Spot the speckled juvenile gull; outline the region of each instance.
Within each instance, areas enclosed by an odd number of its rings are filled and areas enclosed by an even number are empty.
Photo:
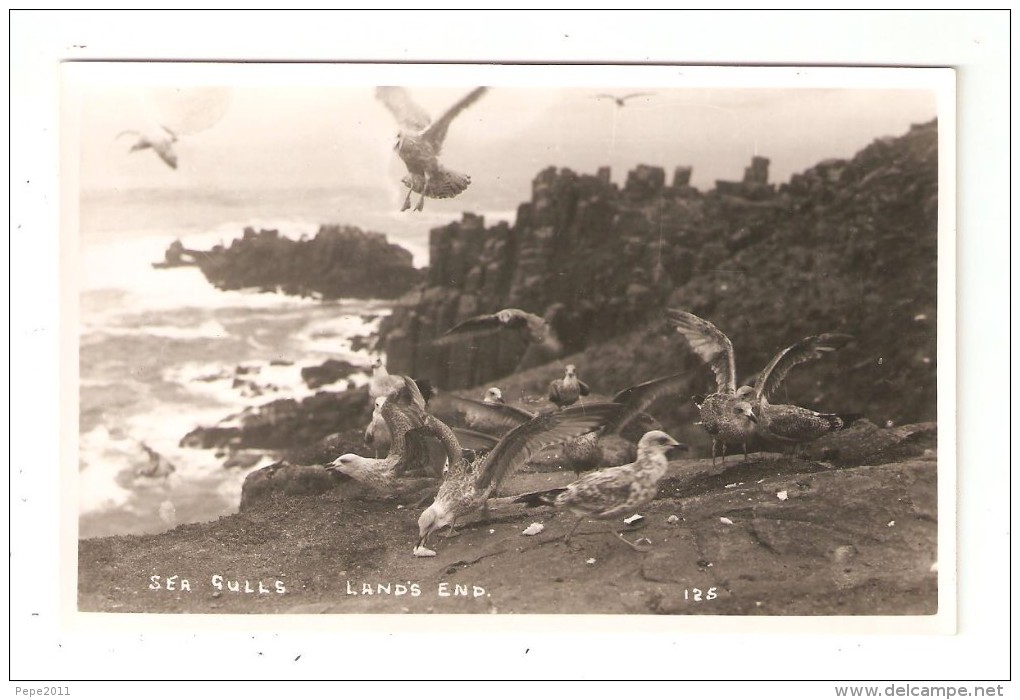
[[[525,495],[515,501],[535,505],[543,503],[569,509],[578,516],[573,526],[564,538],[566,544],[570,539],[584,518],[609,519],[620,518],[634,513],[653,499],[657,492],[659,483],[667,472],[668,466],[667,452],[674,447],[686,447],[664,432],[656,430],[647,432],[638,442],[636,459],[633,463],[599,470],[586,475],[564,488]],[[638,551],[647,549],[629,541],[613,528],[614,533],[629,546]]]
[[[451,465],[434,501],[419,517],[419,539],[415,549],[425,547],[427,537],[436,530],[449,525],[451,534],[457,520],[483,508],[502,482],[533,454],[551,445],[569,440],[587,432],[599,429],[613,418],[620,409],[617,404],[603,403],[576,406],[552,413],[539,415],[505,435],[488,454],[474,460],[459,460]],[[450,439],[457,441],[451,432]]]
[[[447,198],[456,196],[465,190],[471,181],[469,176],[448,170],[439,163],[438,158],[450,124],[457,115],[476,101],[487,91],[486,87],[475,88],[450,108],[433,123],[426,112],[412,100],[405,89],[400,87],[377,87],[376,96],[396,118],[399,126],[399,133],[395,149],[409,171],[402,181],[409,189],[401,210],[410,208],[410,198],[412,191],[421,194],[415,210],[422,211],[425,197],[436,198]]]
[[[671,324],[685,339],[693,351],[711,367],[716,378],[716,391],[706,397],[699,407],[702,427],[712,438],[712,458],[714,463],[718,446],[722,445],[722,457],[725,462],[727,444],[741,444],[747,460],[747,442],[754,436],[756,417],[751,403],[742,396],[737,397],[735,362],[732,344],[728,337],[711,323],[688,312],[677,310],[667,310],[666,315]]]

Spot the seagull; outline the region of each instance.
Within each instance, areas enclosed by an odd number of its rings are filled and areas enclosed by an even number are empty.
[[[380,396],[375,398],[374,408],[371,420],[364,433],[364,442],[368,445],[372,446],[378,456],[378,452],[388,452],[391,444],[391,438],[389,430],[382,413],[382,408],[387,399],[387,396]]]
[[[497,387],[492,387],[487,390],[483,398],[483,402],[489,404],[493,404],[506,405],[501,390]]]
[[[504,330],[516,332],[529,347],[517,368],[522,369],[526,359],[537,357],[546,357],[547,361],[562,356],[564,347],[548,319],[514,308],[507,308],[491,314],[478,315],[456,324],[433,342],[436,345],[448,345],[460,342],[465,339],[491,335]],[[560,311],[562,305],[554,304],[549,310],[547,317],[551,317]]]
[[[577,402],[581,396],[586,396],[590,394],[590,387],[576,376],[576,365],[568,364],[565,368],[565,376],[561,379],[554,380],[550,383],[548,399],[562,409]]]
[[[119,133],[116,138],[128,135],[133,135],[137,137],[136,142],[130,148],[129,153],[150,148],[172,169],[177,169],[177,156],[173,149],[173,145],[178,139],[177,135],[171,130],[165,126],[159,126],[160,131],[147,134],[134,130],[126,130]]]
[[[506,434],[491,451],[482,457],[471,461],[464,459],[452,463],[433,503],[419,516],[419,539],[414,551],[425,547],[427,538],[434,531],[449,525],[451,536],[457,520],[485,507],[488,500],[504,480],[533,454],[551,445],[571,439],[584,433],[599,429],[616,415],[620,407],[612,402],[571,407],[554,413],[540,415]]]
[[[638,92],[640,93],[631,93],[626,95],[620,96],[609,94],[600,94],[595,96],[596,99],[609,99],[613,100],[618,108],[624,107],[627,100],[648,96],[652,96],[656,93]]]
[[[667,452],[673,448],[688,448],[660,430],[646,432],[638,442],[636,459],[633,463],[599,470],[586,475],[564,488],[524,495],[514,501],[531,505],[545,504],[568,508],[578,517],[573,526],[564,538],[564,544],[568,542],[584,518],[613,519],[636,511],[651,501],[657,493],[659,483],[666,474],[668,467]],[[646,547],[629,541],[613,528],[614,533],[626,544],[637,551],[647,551]]]
[[[685,382],[689,374],[685,372],[648,381],[628,388],[617,393],[611,400],[624,406],[617,418],[597,433],[588,433],[564,445],[562,454],[567,466],[579,476],[581,472],[603,467],[612,467],[632,462],[636,457],[635,443],[646,433],[660,427],[655,419],[643,412],[662,397],[674,395]]]
[[[372,364],[372,376],[369,381],[369,396],[374,399],[387,396],[394,391],[400,391],[406,386],[405,382],[407,378],[401,375],[391,375],[387,370],[381,358],[379,358]],[[413,398],[420,408],[424,409],[434,392],[431,383],[427,380],[410,379],[415,385],[415,392]]]
[[[471,181],[469,176],[448,170],[439,164],[438,158],[451,121],[462,111],[479,99],[489,88],[477,87],[450,108],[436,121],[432,122],[425,111],[411,99],[406,90],[400,87],[377,87],[375,95],[397,119],[400,129],[395,149],[408,168],[408,175],[403,178],[403,184],[409,188],[401,211],[409,209],[412,191],[421,194],[415,209],[421,212],[426,196],[437,199],[455,197],[466,189]]]
[[[777,353],[762,372],[756,384],[753,395],[753,401],[758,419],[758,434],[770,441],[795,445],[811,441],[831,432],[842,429],[851,419],[835,414],[822,414],[799,406],[783,404],[775,405],[769,403],[769,397],[793,367],[808,360],[819,359],[839,349],[852,340],[852,336],[836,333],[828,333],[805,338]]]
[[[168,479],[171,474],[176,471],[176,467],[158,452],[150,447],[144,441],[139,443],[145,452],[148,458],[148,465],[144,467],[136,467],[135,472],[136,476],[152,478],[159,478]]]
[[[717,391],[707,396],[699,406],[702,427],[712,436],[712,459],[714,464],[718,445],[722,445],[722,458],[725,463],[727,443],[742,444],[747,461],[747,441],[754,436],[757,418],[754,414],[752,405],[745,397],[745,392],[738,398],[735,382],[735,362],[732,344],[728,337],[711,323],[685,311],[667,310],[666,315],[673,326],[685,339],[695,353],[712,368],[717,380]]]
[[[404,387],[384,398],[378,407],[391,436],[391,444],[389,454],[384,459],[372,459],[349,453],[339,456],[327,467],[327,471],[336,471],[345,474],[378,492],[388,495],[394,495],[406,490],[403,486],[410,482],[401,478],[404,473],[422,467],[433,476],[431,484],[442,471],[442,465],[432,465],[426,439],[427,435],[433,435],[441,441],[446,449],[446,459],[452,463],[461,459],[460,448],[447,427],[424,411],[417,403],[416,395],[420,396],[414,381],[404,377]],[[425,482],[418,480],[410,483],[420,489]]]

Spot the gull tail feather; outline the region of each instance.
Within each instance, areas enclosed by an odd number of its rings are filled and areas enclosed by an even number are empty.
[[[557,496],[566,491],[566,488],[558,488],[537,492],[524,494],[514,499],[513,503],[520,503],[530,507],[554,505]]]

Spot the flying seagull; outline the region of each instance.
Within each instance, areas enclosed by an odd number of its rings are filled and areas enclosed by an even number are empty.
[[[147,134],[134,130],[126,130],[119,133],[117,139],[126,135],[134,135],[137,139],[130,149],[129,153],[150,148],[172,169],[177,169],[177,156],[172,145],[178,140],[176,133],[165,126],[160,126],[158,131]]]
[[[436,530],[449,526],[451,535],[457,520],[485,507],[488,500],[504,480],[532,455],[551,445],[574,438],[584,433],[599,429],[616,415],[620,407],[612,402],[571,407],[554,413],[540,415],[506,434],[491,451],[482,457],[472,461],[463,459],[451,465],[434,501],[419,517],[419,539],[414,551],[419,552],[426,546],[427,537]]]
[[[562,356],[565,349],[549,320],[564,308],[561,304],[553,304],[547,312],[546,318],[515,308],[503,309],[494,313],[475,316],[458,323],[432,342],[437,346],[450,345],[474,338],[491,335],[503,331],[517,333],[528,346],[518,365],[517,370],[542,364]]]
[[[627,100],[634,99],[640,97],[652,96],[656,93],[638,92],[640,93],[631,93],[626,95],[618,96],[610,94],[600,94],[595,96],[596,99],[609,99],[613,100],[618,108],[624,107]]]
[[[612,519],[633,513],[651,501],[657,493],[659,481],[666,475],[668,467],[667,451],[675,447],[687,448],[664,432],[656,430],[647,432],[638,442],[636,460],[631,464],[603,469],[586,475],[564,488],[524,495],[514,501],[534,505],[546,504],[570,509],[578,518],[563,540],[568,544],[570,539],[584,518]],[[647,551],[646,547],[631,542],[613,528],[614,533],[626,544],[637,551]]]
[[[400,210],[409,210],[412,191],[421,194],[414,210],[422,211],[425,197],[440,199],[454,197],[464,191],[470,183],[470,177],[445,168],[437,161],[450,124],[457,115],[476,101],[486,92],[487,87],[479,87],[474,89],[449,109],[433,123],[426,112],[412,100],[405,89],[400,87],[378,87],[375,94],[397,120],[400,129],[395,149],[407,168],[408,174],[402,181],[409,191]]]

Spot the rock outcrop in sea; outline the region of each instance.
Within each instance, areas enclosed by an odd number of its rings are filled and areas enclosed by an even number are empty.
[[[363,231],[351,226],[321,225],[315,237],[295,240],[282,236],[275,230],[244,229],[243,236],[227,246],[218,245],[208,251],[185,250],[179,242],[172,243],[167,252],[166,262],[156,264],[162,268],[191,264],[197,265],[212,285],[222,290],[256,288],[304,296],[317,296],[325,299],[348,298],[390,299],[402,295],[422,279],[422,272],[414,268],[411,253],[398,245],[389,243],[383,234]]]

